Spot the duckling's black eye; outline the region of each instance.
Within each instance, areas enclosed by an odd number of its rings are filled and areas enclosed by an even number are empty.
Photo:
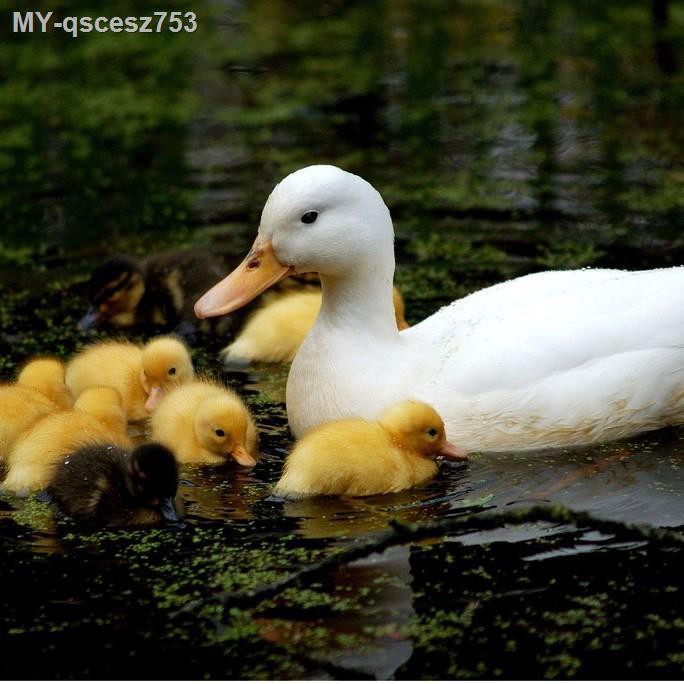
[[[177,368],[173,367],[169,369],[168,374],[173,376],[174,375],[176,374],[176,369]]]
[[[225,434],[224,430],[220,429],[216,429],[215,432],[216,435],[220,437],[224,437],[225,435]]]
[[[427,433],[430,437],[434,437],[438,435],[438,430],[435,428],[429,428],[427,431]]]
[[[308,211],[302,215],[301,219],[302,223],[310,224],[316,221],[319,212],[313,211]]]

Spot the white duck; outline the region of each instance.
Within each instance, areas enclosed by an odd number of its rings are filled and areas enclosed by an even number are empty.
[[[536,273],[490,287],[454,302],[413,327],[399,333],[393,312],[392,289],[394,268],[393,227],[390,214],[380,195],[366,180],[332,166],[311,166],[293,173],[277,185],[266,202],[254,247],[240,266],[195,303],[196,316],[203,318],[230,313],[291,272],[320,272],[324,297],[319,316],[291,366],[286,397],[290,427],[297,437],[323,422],[353,416],[375,419],[390,404],[412,397],[433,405],[444,419],[449,439],[469,450],[505,450],[581,444],[618,438],[684,421],[684,267],[635,272],[599,269]]]

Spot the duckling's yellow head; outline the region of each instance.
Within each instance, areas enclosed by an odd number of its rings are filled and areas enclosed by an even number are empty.
[[[379,420],[381,426],[408,449],[425,457],[433,458],[439,455],[454,458],[464,458],[466,454],[447,442],[444,425],[442,419],[433,407],[423,402],[415,400],[407,400],[391,406],[382,413]]]
[[[70,404],[69,392],[65,382],[65,368],[63,363],[57,359],[51,358],[39,358],[31,361],[24,366],[17,379],[17,385],[33,389],[45,395],[61,408],[68,408]]]
[[[165,392],[172,387],[191,381],[194,377],[194,369],[188,349],[181,341],[173,337],[159,337],[149,342],[144,348],[142,354],[142,360],[141,383],[148,396],[145,406],[146,411],[153,412]]]
[[[195,431],[197,438],[203,447],[226,458],[232,458],[241,465],[251,467],[255,465],[256,461],[246,448],[246,438],[249,421],[247,411],[239,399],[226,392],[222,395],[205,399],[198,408],[195,417]]]

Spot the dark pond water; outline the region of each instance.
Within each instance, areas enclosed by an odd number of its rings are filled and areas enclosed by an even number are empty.
[[[684,263],[683,204],[684,10],[666,2],[292,2],[258,1],[199,3],[196,35],[3,36],[0,150],[0,377],[7,378],[32,353],[70,354],[96,335],[78,332],[89,270],[113,250],[142,255],[170,248],[208,247],[235,264],[253,238],[262,204],[274,183],[291,170],[316,162],[334,163],[365,176],[383,193],[396,221],[399,284],[406,298],[408,321],[418,321],[449,300],[497,281],[541,269],[598,266],[641,268]],[[443,464],[438,478],[421,488],[392,497],[286,503],[269,498],[290,442],[283,402],[287,368],[260,365],[235,373],[220,369],[216,355],[231,337],[199,334],[192,348],[196,366],[219,374],[246,397],[259,423],[263,458],[253,471],[187,469],[182,490],[189,524],[182,530],[86,532],[55,516],[45,503],[0,498],[0,624],[3,677],[420,677],[680,676],[684,662],[684,626],[678,604],[684,556],[681,545],[616,539],[590,528],[531,523],[399,546],[295,585],[252,607],[204,608],[195,616],[176,613],[189,599],[261,586],[387,528],[393,517],[415,522],[549,501],[615,520],[684,529],[684,430],[673,428],[625,442],[554,452],[476,456],[465,465]],[[86,3],[55,4],[56,13],[92,14]],[[130,14],[127,3],[110,2],[106,14]]]

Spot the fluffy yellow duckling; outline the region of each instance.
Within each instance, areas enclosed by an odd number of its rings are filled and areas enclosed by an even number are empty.
[[[4,490],[23,496],[48,484],[57,465],[66,455],[82,447],[103,442],[129,450],[133,446],[125,433],[126,419],[118,392],[111,387],[97,387],[85,390],[75,403],[73,409],[58,412],[41,419],[19,438],[9,453],[8,460],[9,469],[5,481],[1,484]]]
[[[251,316],[234,342],[219,353],[223,361],[229,363],[242,363],[248,361],[257,361],[277,363],[291,362],[314,323],[320,309],[322,297],[320,289],[288,293],[273,301],[268,301]],[[393,295],[397,325],[400,330],[409,327],[404,317],[405,312],[404,301],[396,286],[393,290]]]
[[[68,408],[70,404],[68,391],[64,381],[65,366],[55,358],[41,358],[30,361],[21,371],[15,385],[0,385],[0,461],[4,460],[19,436],[39,420],[58,410]]]
[[[122,397],[123,407],[129,421],[139,421],[147,418],[157,405],[164,393],[173,387],[192,380],[195,375],[188,348],[175,337],[158,337],[147,343],[144,347],[128,342],[107,341],[93,345],[79,354],[69,363],[66,373],[66,382],[73,397],[77,399],[85,389],[96,386],[115,387]]]
[[[257,444],[257,435],[255,426],[248,410],[237,394],[224,387],[208,381],[195,381],[176,388],[162,399],[151,419],[152,439],[172,449],[180,463],[221,464],[231,457],[241,465],[249,467],[256,465],[254,454]]]
[[[319,495],[364,496],[396,492],[418,485],[434,476],[438,468],[435,459],[438,455],[458,459],[464,458],[466,454],[447,442],[442,419],[432,407],[422,402],[409,400],[394,405],[383,412],[376,423],[358,419],[346,419],[325,424],[313,430],[300,440],[287,459],[282,476],[273,493],[292,499],[298,499]]]
[[[17,386],[34,390],[44,395],[58,407],[64,409],[70,408],[72,404],[68,389],[65,383],[65,366],[59,359],[48,357],[34,358],[22,368],[17,378]]]

